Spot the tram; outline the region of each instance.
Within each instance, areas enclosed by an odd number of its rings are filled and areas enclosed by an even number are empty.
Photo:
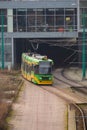
[[[34,83],[34,84],[38,84],[51,85],[53,84],[53,76],[52,71],[53,61],[52,59],[48,59],[47,56],[43,56],[39,54],[29,53],[22,53],[22,58],[21,67],[21,71],[24,78]]]

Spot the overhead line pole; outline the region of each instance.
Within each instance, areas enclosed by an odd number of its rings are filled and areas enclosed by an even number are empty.
[[[85,24],[86,20],[85,17],[85,13],[84,11],[82,17],[83,29],[82,42],[82,79],[85,79],[86,77],[86,49],[85,38],[86,40],[85,31]]]
[[[2,12],[1,15],[1,26],[2,24],[1,29],[2,39],[1,52],[2,56],[1,54],[2,58],[2,69],[4,69],[4,16]]]

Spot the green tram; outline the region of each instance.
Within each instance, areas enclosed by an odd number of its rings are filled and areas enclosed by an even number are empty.
[[[53,60],[47,58],[47,56],[42,56],[38,54],[27,53],[23,53],[22,55],[22,59],[21,68],[22,74],[24,78],[36,84],[52,85],[53,83],[53,77],[52,72]]]

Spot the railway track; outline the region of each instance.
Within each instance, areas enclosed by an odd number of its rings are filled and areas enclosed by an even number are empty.
[[[81,87],[72,87],[70,88],[74,91],[76,91],[85,95],[86,97],[87,93],[87,87],[83,87],[85,86]]]
[[[57,82],[53,84],[55,85],[51,86],[45,86],[39,85],[41,86],[35,85],[35,86],[39,87],[39,88],[44,90],[45,91],[54,95],[61,98],[66,101],[68,105],[74,104],[73,105],[77,111],[81,112],[80,113],[81,118],[82,116],[82,121],[81,119],[83,129],[80,129],[82,130],[86,130],[86,126],[85,113],[83,113],[83,111],[79,106],[79,104],[83,104],[87,102],[87,99],[85,99],[82,97],[76,94],[71,91],[69,90],[71,89],[65,89],[68,87],[68,88],[72,87],[71,88],[73,87],[76,88],[80,89],[78,88],[82,89],[84,87],[85,90],[85,86],[81,86],[84,85],[80,83],[69,79],[64,75],[64,70],[62,70],[60,71],[54,75],[54,77]],[[79,125],[77,122],[77,119],[76,121],[76,130],[80,130],[79,128],[78,124]],[[59,87],[58,83],[61,82],[62,86],[62,87]],[[67,86],[67,87],[63,87],[65,86]],[[86,90],[82,91],[85,92],[85,91]]]
[[[54,79],[55,79],[65,84],[66,85],[68,85],[70,87],[75,86],[76,87],[80,87],[84,86],[81,82],[74,80],[70,79],[72,78],[67,77],[65,73],[64,74],[64,69],[60,69],[56,71],[54,71],[53,76],[54,74]]]
[[[79,111],[81,117],[82,117],[79,122],[82,122],[82,130],[86,130],[87,128],[87,120],[85,119],[86,113],[86,111],[84,114],[83,108],[82,110],[79,106],[79,104],[83,104],[86,103],[87,99],[82,98],[80,95],[76,95],[69,91],[66,91],[66,89],[58,87],[54,82],[53,88],[52,86],[41,86],[39,87],[50,93],[56,95],[54,96],[60,97],[64,100],[69,104],[71,105],[72,104],[75,108],[75,110],[76,108],[78,112]],[[68,85],[69,88],[70,86],[72,90],[76,90],[77,92],[77,90],[82,93],[86,95],[87,93],[86,86],[85,86],[81,83],[80,83],[77,81],[71,80],[73,79],[68,79],[64,74],[64,70],[61,70],[60,73],[59,72],[57,76],[54,75],[54,77],[55,79],[63,84]],[[78,118],[77,120],[76,118],[76,130],[79,130],[79,125],[81,125],[81,123],[77,123]]]
[[[58,72],[58,76],[54,74],[54,79],[58,80],[57,81],[57,82],[61,82],[62,83],[66,86],[71,88],[73,92],[78,92],[84,95],[87,95],[87,85],[85,85],[82,83],[78,81],[70,79],[69,76],[68,78],[64,72],[64,69],[63,69],[59,71]],[[56,71],[56,73],[57,73],[57,72]]]
[[[68,94],[64,91],[61,90],[63,89],[59,89],[59,91],[55,86],[51,87],[53,86],[36,86],[39,87],[44,90],[56,96],[61,98],[65,101],[71,106],[71,104],[76,108],[74,109],[80,113],[80,117],[83,117],[81,118],[80,118],[79,122],[81,123],[77,123],[77,121],[79,118],[79,116],[77,120],[76,118],[76,130],[80,130],[79,128],[81,125],[82,129],[81,130],[86,130],[86,126],[85,113],[83,113],[83,111],[76,102],[81,103],[82,103],[82,98],[81,100],[80,98],[81,101],[78,100],[78,98],[77,100],[75,96],[73,99],[72,95],[70,96],[71,95],[66,95]]]
[[[58,76],[57,75],[55,76],[54,74],[54,78],[60,82],[64,83],[66,85],[70,86],[70,87],[74,93],[77,92],[84,95],[86,98],[87,92],[87,86],[80,82],[76,80],[73,80],[66,76],[64,72],[64,69],[62,69],[61,71],[60,69]],[[76,108],[80,111],[81,115],[80,114],[80,119],[79,118],[79,116],[77,120],[80,120],[82,120],[83,124],[83,129],[86,130],[87,128],[87,109],[85,110],[77,105],[77,104],[74,103],[74,106],[76,106]],[[80,99],[81,99],[81,95],[76,95],[78,94],[74,95],[79,98]],[[76,129],[78,130],[79,128],[78,124]],[[86,101],[87,104],[87,99]],[[83,101],[84,102],[85,104],[85,101]]]

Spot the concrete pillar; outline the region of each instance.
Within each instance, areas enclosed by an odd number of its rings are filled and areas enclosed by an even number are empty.
[[[80,3],[79,2],[81,1],[78,0],[77,5],[78,3],[77,10],[77,27],[79,33],[80,27]]]
[[[13,32],[13,10],[11,9],[7,9],[7,32]]]

